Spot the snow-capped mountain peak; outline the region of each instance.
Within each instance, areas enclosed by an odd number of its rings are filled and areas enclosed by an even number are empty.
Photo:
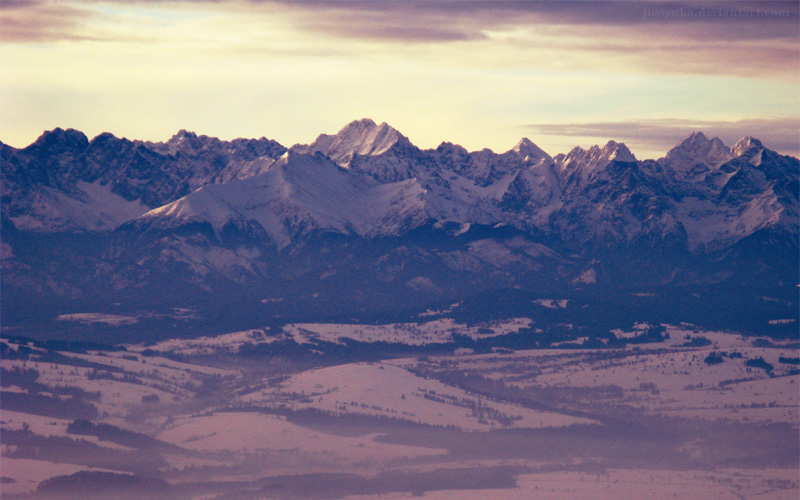
[[[557,155],[554,159],[558,170],[565,173],[572,172],[581,172],[581,177],[585,179],[592,173],[603,168],[613,161],[620,162],[636,162],[637,160],[624,143],[619,143],[610,140],[602,149],[597,145],[592,146],[587,150],[577,146],[566,155]]]
[[[379,125],[370,119],[367,118],[351,122],[344,127],[335,135],[321,134],[315,142],[306,147],[301,146],[293,149],[299,152],[321,152],[342,166],[348,166],[355,156],[376,156],[384,153],[397,143],[410,145],[408,139],[395,129],[384,122]]]
[[[543,160],[547,160],[548,161],[552,159],[549,154],[548,154],[526,137],[524,137],[509,151],[516,153],[527,162],[537,163]]]
[[[605,159],[606,157],[609,161],[630,162],[635,162],[637,161],[635,157],[624,143],[618,143],[612,140],[605,145],[601,151],[602,155],[601,158]]]
[[[706,135],[697,130],[668,152],[665,159],[671,170],[678,174],[685,174],[690,171],[695,170],[698,165],[705,169],[714,167],[723,163],[731,158],[731,150],[718,138],[708,139]]]
[[[565,286],[630,288],[719,283],[734,287],[753,281],[760,290],[765,279],[784,288],[796,282],[799,160],[770,151],[750,136],[738,142],[733,153],[719,141],[696,132],[660,160],[637,161],[626,145],[613,141],[534,163],[530,157],[547,157],[531,141],[523,139],[514,149],[498,154],[487,149],[472,151],[445,142],[436,149],[420,150],[390,126],[360,119],[310,145],[287,148],[266,139],[223,140],[181,131],[167,143],[121,139],[102,133],[88,144],[81,133],[59,129],[45,134],[33,147],[16,149],[0,145],[3,239],[3,287],[17,286],[26,293],[71,297],[88,290],[86,297],[203,296],[216,301],[219,293],[234,297],[302,297],[309,290],[346,301],[358,294],[377,296],[376,305],[415,299],[424,288],[438,301],[447,294],[510,288]]]
[[[653,228],[654,212],[671,232],[668,214],[681,220],[692,244],[709,219],[726,226],[707,240],[738,222],[743,199],[765,215],[749,219],[770,222],[783,206],[793,206],[792,167],[797,161],[763,148],[759,140],[745,136],[731,152],[718,138],[709,139],[703,132],[694,132],[659,161],[638,162],[624,143],[612,141],[585,149],[578,147],[553,159],[526,137],[506,153],[497,154],[488,149],[472,152],[452,143],[443,143],[436,149],[421,151],[390,125],[364,119],[349,123],[335,135],[322,135],[313,144],[287,149],[267,139],[239,139],[229,142],[183,130],[164,143],[135,142],[102,133],[89,143],[81,132],[58,129],[48,132],[26,150],[4,149],[4,201],[7,215],[18,228],[46,231],[77,230],[112,230],[150,208],[152,212],[140,221],[209,222],[218,231],[230,222],[257,221],[272,239],[286,245],[293,234],[314,229],[361,235],[388,234],[389,227],[408,228],[429,219],[479,224],[509,223],[522,230],[551,231],[561,223],[569,234],[578,220],[599,223],[614,215],[639,222],[607,226],[627,237],[644,230],[637,216],[626,213],[633,193],[653,204],[636,207]],[[783,196],[781,208],[774,204],[775,196]],[[750,233],[730,230],[738,237]]]
[[[427,221],[423,196],[425,192],[415,179],[381,185],[350,170],[342,168],[320,153],[308,154],[289,151],[263,172],[245,178],[232,180],[226,183],[207,185],[169,204],[147,212],[133,223],[141,225],[165,228],[195,223],[208,223],[218,233],[228,226],[256,228],[280,247],[288,245],[294,237],[312,231],[330,231],[342,234],[354,234],[364,237],[399,233]]]
[[[701,131],[694,131],[682,142],[694,143],[698,142],[705,143],[709,142],[709,140],[705,134]]]
[[[752,149],[763,149],[763,145],[761,141],[751,136],[746,136],[737,141],[731,150],[733,157],[739,157],[744,155],[748,151]]]
[[[759,166],[762,162],[762,156],[766,150],[761,142],[761,141],[751,136],[745,136],[738,141],[731,150],[732,158],[739,158],[754,166]]]

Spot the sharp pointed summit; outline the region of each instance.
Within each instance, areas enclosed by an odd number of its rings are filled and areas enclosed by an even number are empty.
[[[635,157],[630,151],[624,143],[619,143],[612,140],[607,143],[601,148],[597,145],[592,146],[587,150],[577,146],[566,155],[561,154],[556,156],[554,160],[559,170],[563,172],[578,172],[584,180],[593,172],[600,170],[612,162],[617,162],[632,163],[637,161]]]
[[[411,145],[408,139],[395,129],[384,122],[379,125],[369,118],[364,118],[350,123],[345,126],[335,135],[322,134],[310,146],[294,148],[299,152],[321,152],[342,166],[348,166],[355,156],[376,156],[384,153],[397,143]]]
[[[700,131],[695,131],[668,152],[665,158],[666,162],[672,171],[679,175],[684,175],[691,171],[696,171],[699,165],[703,169],[711,168],[723,163],[731,158],[731,150],[717,137],[710,139]]]
[[[527,161],[537,163],[543,160],[551,161],[552,157],[526,137],[523,137],[511,150]]]
[[[627,162],[636,162],[637,160],[633,154],[624,143],[619,143],[612,140],[605,145],[601,151],[602,155],[602,158],[606,158],[610,161]]]
[[[763,149],[764,147],[761,141],[751,136],[746,136],[737,141],[731,150],[734,157],[738,157],[743,156],[747,152],[753,149]]]

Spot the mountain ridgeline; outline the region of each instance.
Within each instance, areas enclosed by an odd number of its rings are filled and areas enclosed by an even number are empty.
[[[744,137],[731,148],[696,131],[658,160],[639,161],[624,144],[613,142],[552,157],[525,138],[505,154],[484,150],[471,152],[451,142],[423,151],[392,127],[366,119],[352,122],[335,135],[321,135],[311,144],[287,148],[269,139],[225,141],[182,131],[164,143],[132,141],[105,133],[90,140],[80,131],[55,129],[22,150],[0,144],[2,167],[2,305],[5,326],[27,331],[61,313],[85,310],[194,310],[221,329],[256,326],[271,318],[373,320],[379,315],[408,314],[465,300],[477,316],[524,313],[534,297],[557,296],[604,304],[601,311],[648,315],[651,321],[680,319],[760,333],[778,320],[797,318],[799,160],[767,149],[757,138]]]

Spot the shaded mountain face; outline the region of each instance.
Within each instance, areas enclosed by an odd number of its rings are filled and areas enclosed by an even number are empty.
[[[73,130],[56,129],[45,133],[29,147],[19,150],[3,145],[0,154],[3,166],[2,215],[10,219],[19,230],[50,233],[64,231],[98,231],[111,230],[151,209],[173,201],[205,185],[221,182],[233,178],[241,171],[257,167],[280,156],[287,150],[276,142],[265,139],[226,142],[182,131],[165,143],[156,144],[117,138],[106,132],[89,141],[83,133]]]
[[[767,149],[756,139],[746,136],[730,149],[718,139],[694,133],[658,160],[639,161],[624,144],[613,142],[552,157],[525,138],[507,152],[470,151],[449,142],[431,150],[420,150],[394,128],[365,119],[350,123],[335,135],[321,135],[311,144],[286,147],[268,139],[223,141],[182,131],[164,143],[132,141],[105,133],[91,140],[79,131],[58,129],[45,133],[28,148],[16,149],[0,144],[2,166],[3,308],[59,301],[154,303],[178,307],[189,301],[289,301],[311,296],[330,309],[412,308],[499,289],[582,291],[593,293],[661,287],[684,295],[690,287],[733,287],[787,294],[797,284],[799,161]]]

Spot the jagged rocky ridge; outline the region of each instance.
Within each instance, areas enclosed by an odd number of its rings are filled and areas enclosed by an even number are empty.
[[[69,297],[75,300],[114,296],[119,299],[164,294],[189,297],[239,293],[272,296],[328,294],[332,300],[420,301],[461,296],[470,291],[508,288],[708,285],[786,287],[797,283],[799,161],[767,149],[756,138],[744,137],[731,148],[696,131],[658,160],[638,161],[624,144],[613,142],[552,157],[525,138],[508,152],[469,151],[451,142],[423,151],[392,127],[365,119],[348,124],[336,135],[321,135],[311,144],[286,148],[269,139],[224,141],[183,131],[164,143],[130,141],[105,133],[89,141],[80,131],[55,129],[24,150],[2,145],[3,304],[21,297]]]

